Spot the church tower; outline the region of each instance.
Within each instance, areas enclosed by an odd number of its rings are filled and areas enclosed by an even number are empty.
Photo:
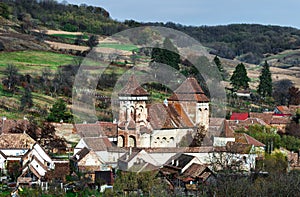
[[[209,100],[205,94],[195,78],[187,78],[174,92],[168,100],[171,103],[180,103],[186,113],[194,124],[194,126],[203,125],[204,125],[206,129],[208,128],[209,124]]]
[[[123,88],[118,94],[120,105],[118,123],[118,146],[123,147],[134,147],[139,146],[139,139],[140,135],[139,133],[141,125],[146,127],[148,114],[146,106],[146,102],[148,101],[149,93],[143,88],[139,84],[135,77],[132,75],[129,79],[127,83]]]

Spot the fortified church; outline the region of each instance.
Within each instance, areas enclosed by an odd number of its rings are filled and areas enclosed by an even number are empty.
[[[209,125],[209,100],[195,78],[188,78],[176,89],[172,95],[161,104],[148,104],[149,98],[149,93],[143,88],[139,84],[135,77],[131,76],[125,86],[118,94],[120,104],[118,126],[118,147],[178,147],[181,140],[186,134],[194,132],[199,125],[203,125],[207,130]]]

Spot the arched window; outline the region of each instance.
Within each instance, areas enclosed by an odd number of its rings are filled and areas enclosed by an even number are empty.
[[[136,138],[133,136],[129,136],[128,141],[128,147],[136,147]]]
[[[117,146],[120,147],[124,147],[125,145],[125,137],[121,135],[119,136],[118,137]]]

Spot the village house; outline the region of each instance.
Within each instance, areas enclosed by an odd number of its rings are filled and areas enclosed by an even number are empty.
[[[1,171],[2,175],[7,175],[9,169],[11,169],[14,165],[21,166],[22,157],[31,149],[36,142],[28,135],[25,133],[21,133],[13,134],[9,133],[5,134],[3,132],[0,136],[0,163]],[[4,176],[0,179],[6,178]]]
[[[108,168],[105,164],[99,157],[95,152],[95,151],[86,147],[84,147],[74,155],[73,156],[71,159],[73,167],[76,172],[80,172],[84,173],[86,178],[90,179],[90,182],[93,183],[95,182],[95,171],[99,171],[102,170],[106,171]]]
[[[118,160],[118,168],[123,171],[133,171],[138,172],[157,169],[162,165],[156,161],[150,154],[143,149],[132,152],[132,148],[130,148],[129,152],[125,154],[121,157]]]
[[[50,171],[54,170],[55,166],[54,162],[39,144],[35,143],[30,150],[23,155],[21,161],[22,170],[21,174],[18,178],[17,180],[18,184],[22,185],[23,184],[27,185],[36,184],[40,185],[43,182],[47,182],[46,175]]]

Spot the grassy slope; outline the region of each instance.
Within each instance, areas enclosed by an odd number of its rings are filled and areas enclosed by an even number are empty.
[[[56,70],[58,66],[63,65],[70,64],[73,62],[74,56],[70,55],[56,53],[52,52],[38,51],[19,51],[17,52],[1,52],[0,55],[0,69],[1,77],[3,76],[2,73],[5,68],[8,64],[12,64],[16,65],[19,69],[21,73],[33,73],[41,71],[42,69],[47,67],[54,71],[55,70]]]
[[[136,45],[129,44],[125,44],[111,43],[101,43],[100,42],[99,47],[108,48],[116,49],[121,50],[128,51],[132,51],[138,48]]]

